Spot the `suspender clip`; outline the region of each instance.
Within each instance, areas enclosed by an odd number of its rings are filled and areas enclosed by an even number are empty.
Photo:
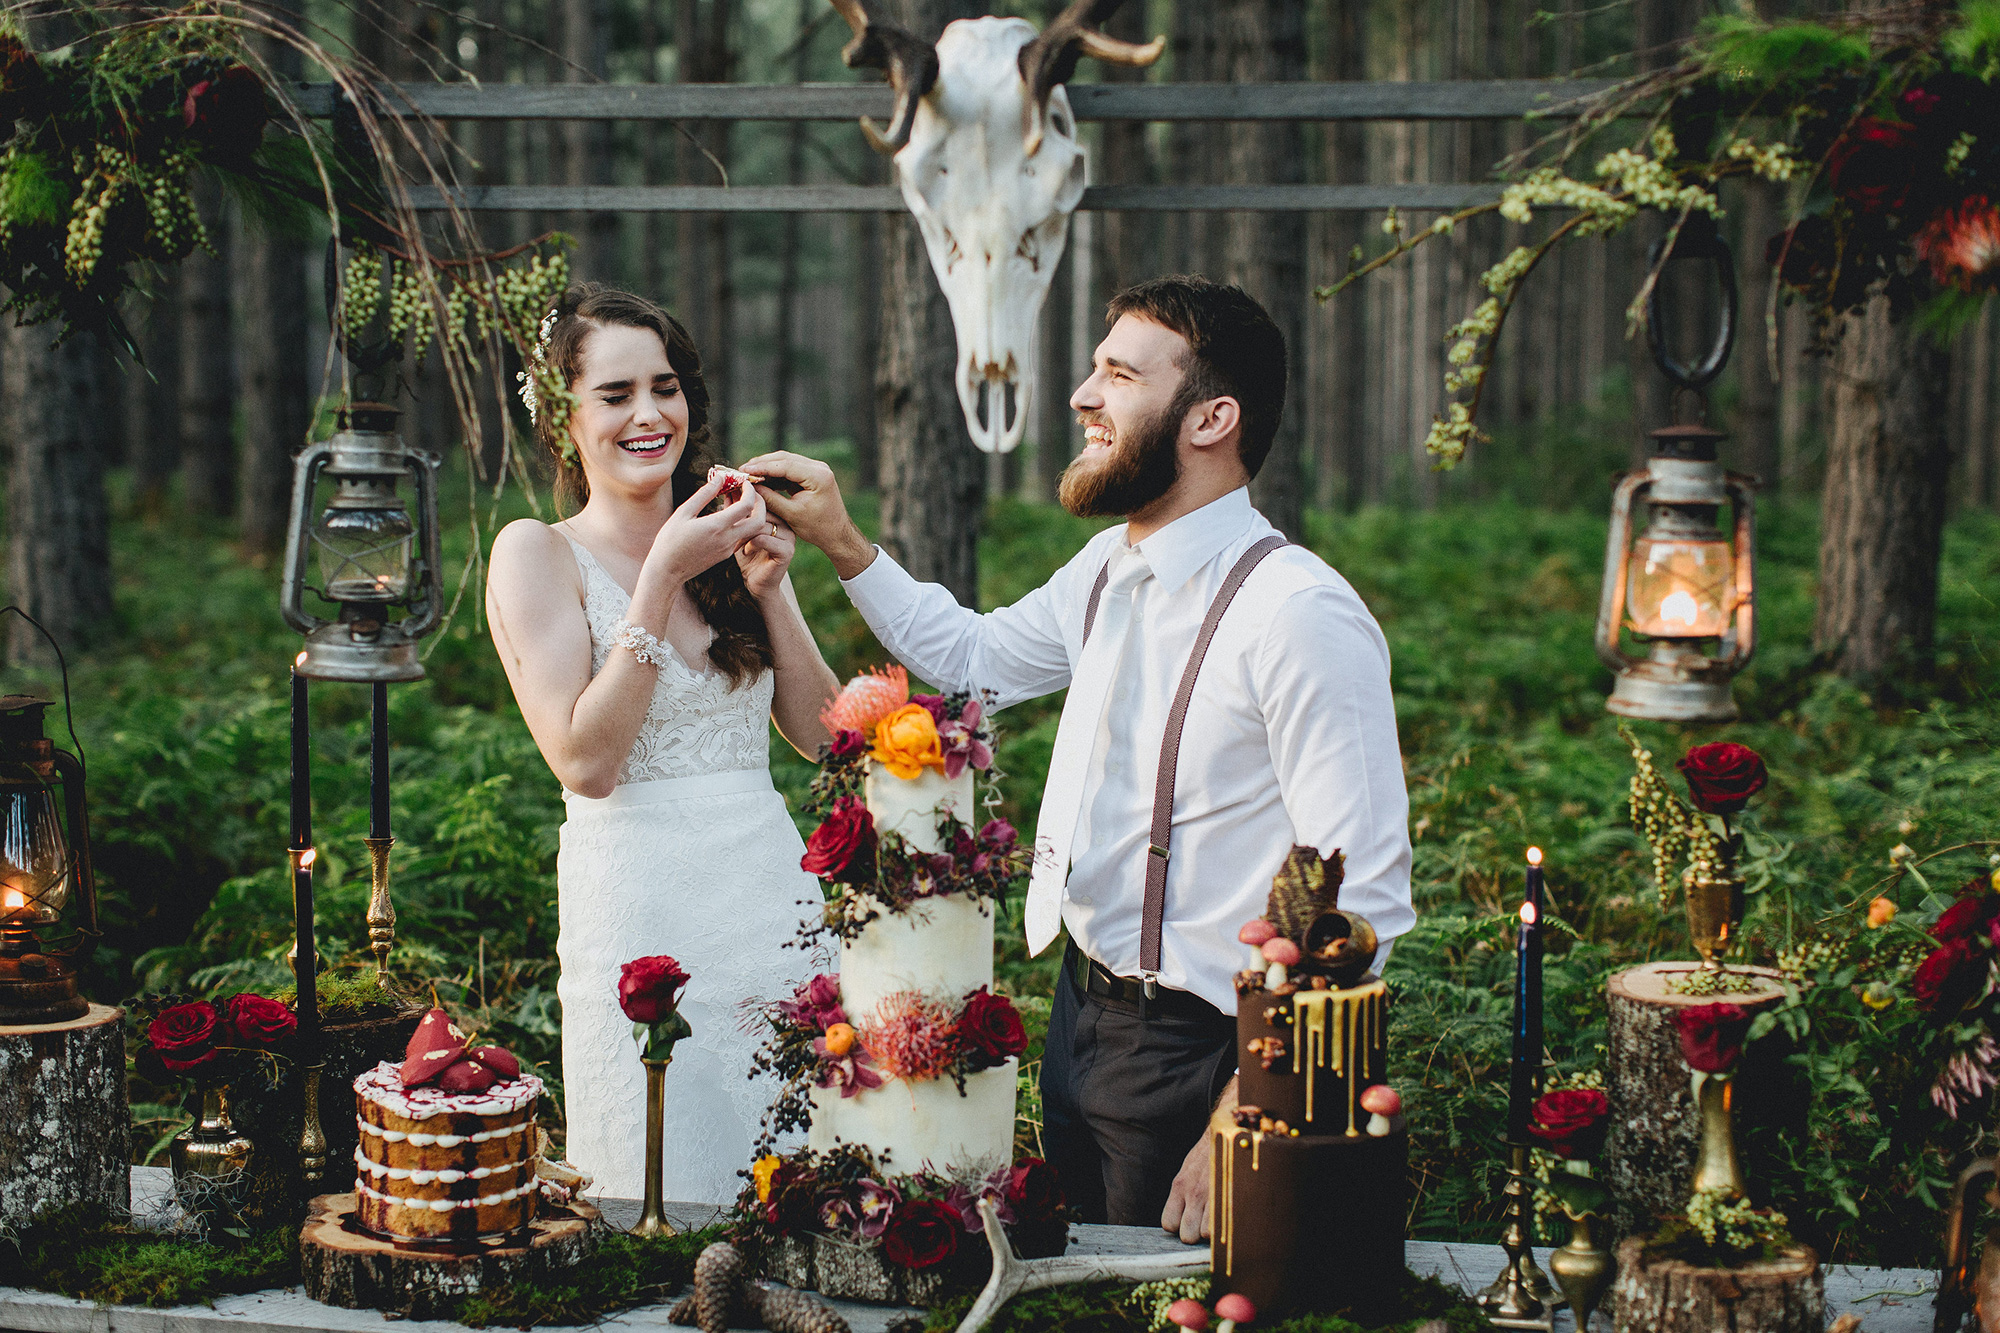
[[[1156,844],[1149,844],[1149,853],[1165,861],[1170,859],[1170,849]]]
[[[1142,973],[1144,994],[1147,999],[1155,998],[1157,994],[1156,980],[1158,973],[1148,971]]]

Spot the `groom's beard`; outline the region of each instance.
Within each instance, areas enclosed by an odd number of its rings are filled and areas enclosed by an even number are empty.
[[[1059,480],[1058,500],[1067,511],[1078,517],[1128,516],[1159,500],[1179,478],[1177,444],[1180,427],[1188,407],[1178,394],[1162,411],[1136,429],[1129,438],[1116,440],[1113,453],[1100,460],[1084,455],[1070,463]]]

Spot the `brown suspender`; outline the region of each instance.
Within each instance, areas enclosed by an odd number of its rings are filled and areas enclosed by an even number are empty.
[[[1156,781],[1142,918],[1141,968],[1148,997],[1153,994],[1160,963],[1172,814],[1180,743],[1196,679],[1221,619],[1251,572],[1270,553],[1288,544],[1285,538],[1274,534],[1259,541],[1238,558],[1214,597],[1193,646],[1167,720]],[[1108,560],[1094,582],[1086,607],[1083,641],[1087,643],[1109,575]]]

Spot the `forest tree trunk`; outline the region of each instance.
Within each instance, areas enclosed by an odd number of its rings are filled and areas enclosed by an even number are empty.
[[[679,215],[677,251],[677,282],[683,317],[703,358],[704,377],[712,400],[711,437],[713,447],[725,460],[731,453],[730,417],[739,405],[732,396],[733,340],[733,289],[730,264],[730,219],[726,213],[687,213]],[[676,0],[675,37],[680,63],[678,74],[681,83],[727,82],[730,76],[729,23],[731,0],[692,0]],[[727,168],[730,161],[730,127],[727,121],[700,121],[687,124],[679,145],[682,184],[723,185],[710,156]]]
[[[567,60],[569,80],[607,81],[608,69],[610,6],[608,0],[559,0],[563,40],[560,48]],[[611,123],[604,121],[567,121],[561,127],[566,183],[574,187],[611,184]],[[578,257],[581,278],[608,283],[618,283],[619,215],[606,211],[592,211],[583,216]]]
[[[1932,657],[1943,527],[1951,454],[1946,407],[1950,354],[1914,324],[1913,313],[1877,290],[1860,310],[1843,316],[1829,371],[1830,425],[1822,513],[1814,644],[1836,671],[1854,680],[1875,681],[1893,672],[1928,673]]]
[[[1319,316],[1324,333],[1321,356],[1326,414],[1318,424],[1322,438],[1311,443],[1319,466],[1315,492],[1321,505],[1339,503],[1352,512],[1368,497],[1366,436],[1364,428],[1368,364],[1364,292],[1354,286],[1324,305]],[[1366,0],[1334,0],[1330,11],[1325,77],[1338,82],[1366,79]],[[1365,134],[1359,122],[1337,122],[1324,128],[1324,179],[1329,183],[1359,183],[1365,180],[1367,167]],[[1330,282],[1348,270],[1350,252],[1363,241],[1363,214],[1344,209],[1323,217],[1323,277]]]
[[[184,502],[196,514],[225,515],[234,511],[236,456],[234,437],[234,375],[230,301],[231,259],[229,229],[225,224],[219,187],[215,181],[197,176],[190,186],[197,209],[219,253],[211,255],[197,248],[181,263],[181,447]]]
[[[1764,241],[1778,228],[1779,191],[1774,184],[1753,179],[1745,186],[1742,213],[1742,230],[1736,258],[1742,292],[1738,322],[1735,371],[1739,388],[1734,431],[1739,470],[1758,476],[1766,495],[1775,493],[1778,468],[1777,401],[1770,331],[1767,326],[1773,278],[1771,267],[1764,257]]]
[[[788,212],[781,217],[780,270],[776,301],[775,360],[772,376],[772,424],[768,448],[775,450],[787,449],[792,426],[792,405],[796,390],[798,342],[797,313],[800,280],[801,214]],[[799,0],[795,23],[792,82],[807,82],[810,26],[818,12],[817,0]],[[804,181],[807,124],[796,120],[787,127],[786,152],[786,183],[796,186]]]
[[[954,389],[956,337],[947,302],[935,278],[919,230],[909,216],[900,213],[883,219],[882,318],[877,380],[881,497],[880,535],[883,548],[918,579],[943,584],[964,606],[978,606],[978,542],[986,495],[986,459],[971,443]],[[897,0],[885,6],[891,17],[929,41],[952,19],[977,16],[982,7],[967,0]]]
[[[138,338],[145,361],[131,370],[131,404],[137,426],[128,448],[135,508],[143,515],[155,518],[167,509],[169,487],[181,460],[181,274],[177,266],[164,269],[154,300],[141,317]]]
[[[108,517],[99,442],[104,427],[96,404],[97,339],[81,331],[58,345],[54,323],[20,326],[11,318],[0,322],[5,349],[0,352],[0,429],[7,433],[8,599],[39,621],[73,663],[77,647],[112,613],[112,584],[108,545]],[[55,659],[33,627],[9,616],[6,641],[8,661],[53,668]]]

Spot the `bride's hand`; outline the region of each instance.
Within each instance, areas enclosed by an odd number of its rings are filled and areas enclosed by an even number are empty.
[[[770,523],[761,494],[753,487],[744,487],[745,493],[737,502],[709,515],[700,513],[717,495],[723,482],[720,478],[707,482],[676,509],[656,535],[642,570],[642,580],[649,573],[680,586],[709,568],[732,555],[761,533],[768,534]]]
[[[768,517],[766,531],[756,536],[737,550],[736,554],[740,569],[751,594],[760,600],[777,593],[782,586],[785,574],[796,552],[796,536],[786,524],[774,517]]]

